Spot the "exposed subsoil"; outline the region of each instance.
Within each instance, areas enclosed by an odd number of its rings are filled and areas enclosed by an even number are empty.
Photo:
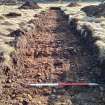
[[[92,87],[94,88],[86,87],[80,87],[79,89],[75,87],[67,88],[43,88],[39,89],[33,88],[26,86],[30,83],[54,82],[70,81],[73,82],[96,82],[101,79],[98,78],[98,77],[100,69],[101,68],[97,67],[97,63],[94,61],[94,57],[88,50],[83,47],[81,42],[75,35],[71,33],[70,29],[70,25],[68,23],[68,17],[63,11],[58,8],[51,8],[46,13],[42,13],[36,16],[34,20],[31,21],[34,25],[33,31],[29,32],[20,32],[13,33],[17,40],[16,45],[16,53],[12,55],[13,61],[12,69],[6,69],[6,72],[7,78],[3,86],[3,90],[1,98],[1,102],[3,102],[4,100],[5,105],[60,105],[105,105],[105,101],[103,91],[104,91],[102,87],[100,88],[102,89],[98,88]]]

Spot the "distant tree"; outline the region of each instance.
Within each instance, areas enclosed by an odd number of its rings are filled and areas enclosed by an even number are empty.
[[[105,3],[105,0],[101,0],[102,3]]]

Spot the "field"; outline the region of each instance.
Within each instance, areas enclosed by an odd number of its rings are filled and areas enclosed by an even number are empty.
[[[105,79],[104,75],[105,75],[104,67],[105,61],[105,17],[88,17],[84,12],[79,10],[83,7],[91,4],[92,3],[80,3],[80,6],[72,7],[67,7],[68,3],[59,4],[51,3],[47,4],[39,3],[40,9],[18,9],[19,5],[12,6],[10,5],[0,5],[0,105],[105,105],[105,92],[104,85],[97,87],[76,87],[54,88],[32,88],[27,85],[31,83],[64,82],[68,81],[71,82],[94,82],[104,84]],[[20,15],[11,16],[7,17],[9,16],[5,15],[12,12]],[[98,2],[92,4],[97,5]],[[50,9],[50,7],[54,7]]]

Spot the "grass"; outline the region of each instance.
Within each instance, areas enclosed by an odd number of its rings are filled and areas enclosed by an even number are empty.
[[[99,51],[99,55],[98,53],[99,56],[97,57],[102,63],[104,59],[105,61],[105,18],[103,17],[98,18],[92,17],[85,16],[87,15],[83,12],[79,10],[81,9],[80,8],[84,6],[79,6],[81,7],[76,7],[70,8],[62,7],[62,8],[65,12],[66,14],[70,14],[70,17],[74,18],[78,18],[79,22],[78,20],[78,24],[77,29],[80,30],[81,30],[83,25],[85,25],[89,27],[91,27],[92,33],[93,31],[92,37],[93,39],[97,38],[97,39],[94,44],[96,45]],[[87,5],[89,5],[88,3]],[[84,37],[83,35],[82,37]],[[96,53],[95,51],[94,53]],[[87,41],[88,43],[88,40]]]
[[[103,42],[100,40],[98,41],[95,42],[95,43],[99,50],[99,54],[98,58],[102,64],[105,59],[105,42]]]
[[[4,63],[8,65],[11,63],[11,59],[10,56],[11,52],[15,51],[15,49],[8,44],[6,43],[10,43],[9,42],[14,40],[14,38],[9,36],[10,32],[14,30],[17,30],[20,26],[18,25],[22,22],[25,23],[32,19],[35,12],[35,10],[26,10],[28,11],[24,10],[20,10],[16,8],[19,6],[8,6],[0,5],[0,52],[3,52],[4,53],[5,61]],[[8,13],[10,12],[17,12],[22,14],[22,15],[21,17],[13,18],[7,18],[3,15]]]
[[[11,52],[15,51],[15,49],[14,48],[9,46],[9,45],[2,42],[3,43],[0,43],[1,44],[0,47],[0,52],[3,52],[4,54],[5,61],[3,62],[6,64],[10,64],[11,59],[10,56]]]
[[[29,10],[31,9],[26,10],[22,9],[20,10],[18,9],[19,5],[13,6],[0,5],[0,52],[3,52],[4,54],[5,60],[4,64],[5,62],[6,65],[11,64],[11,60],[10,56],[11,52],[15,51],[15,48],[12,47],[8,44],[9,42],[14,40],[14,38],[9,36],[9,34],[13,31],[18,29],[22,27],[19,26],[21,26],[20,24],[26,25],[26,23],[30,20],[34,18],[34,16],[33,18],[34,14],[37,14],[43,11],[47,11],[48,8],[45,7],[45,8],[34,10]],[[5,14],[9,14],[7,13],[12,12],[21,13],[22,16],[14,18],[8,18],[3,15]]]

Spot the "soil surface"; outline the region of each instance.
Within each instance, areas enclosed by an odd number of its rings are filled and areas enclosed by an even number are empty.
[[[96,82],[100,79],[98,77],[100,70],[100,69],[97,65],[92,54],[85,48],[83,46],[81,42],[75,35],[71,33],[70,28],[70,26],[68,22],[68,17],[63,11],[58,8],[54,8],[49,9],[46,13],[42,13],[36,16],[34,20],[30,21],[34,24],[33,30],[30,32],[23,32],[25,31],[17,32],[19,36],[15,35],[17,41],[15,47],[16,45],[16,53],[12,55],[13,60],[13,64],[11,69],[7,68],[5,70],[7,78],[6,79],[3,85],[3,88],[2,95],[0,98],[1,103],[3,103],[3,105],[105,105],[105,100],[103,92],[104,91],[103,87],[99,88],[91,87],[93,88],[87,87],[83,87],[49,88],[32,88],[27,85],[30,83],[55,82],[62,82],[66,81],[75,82]]]

